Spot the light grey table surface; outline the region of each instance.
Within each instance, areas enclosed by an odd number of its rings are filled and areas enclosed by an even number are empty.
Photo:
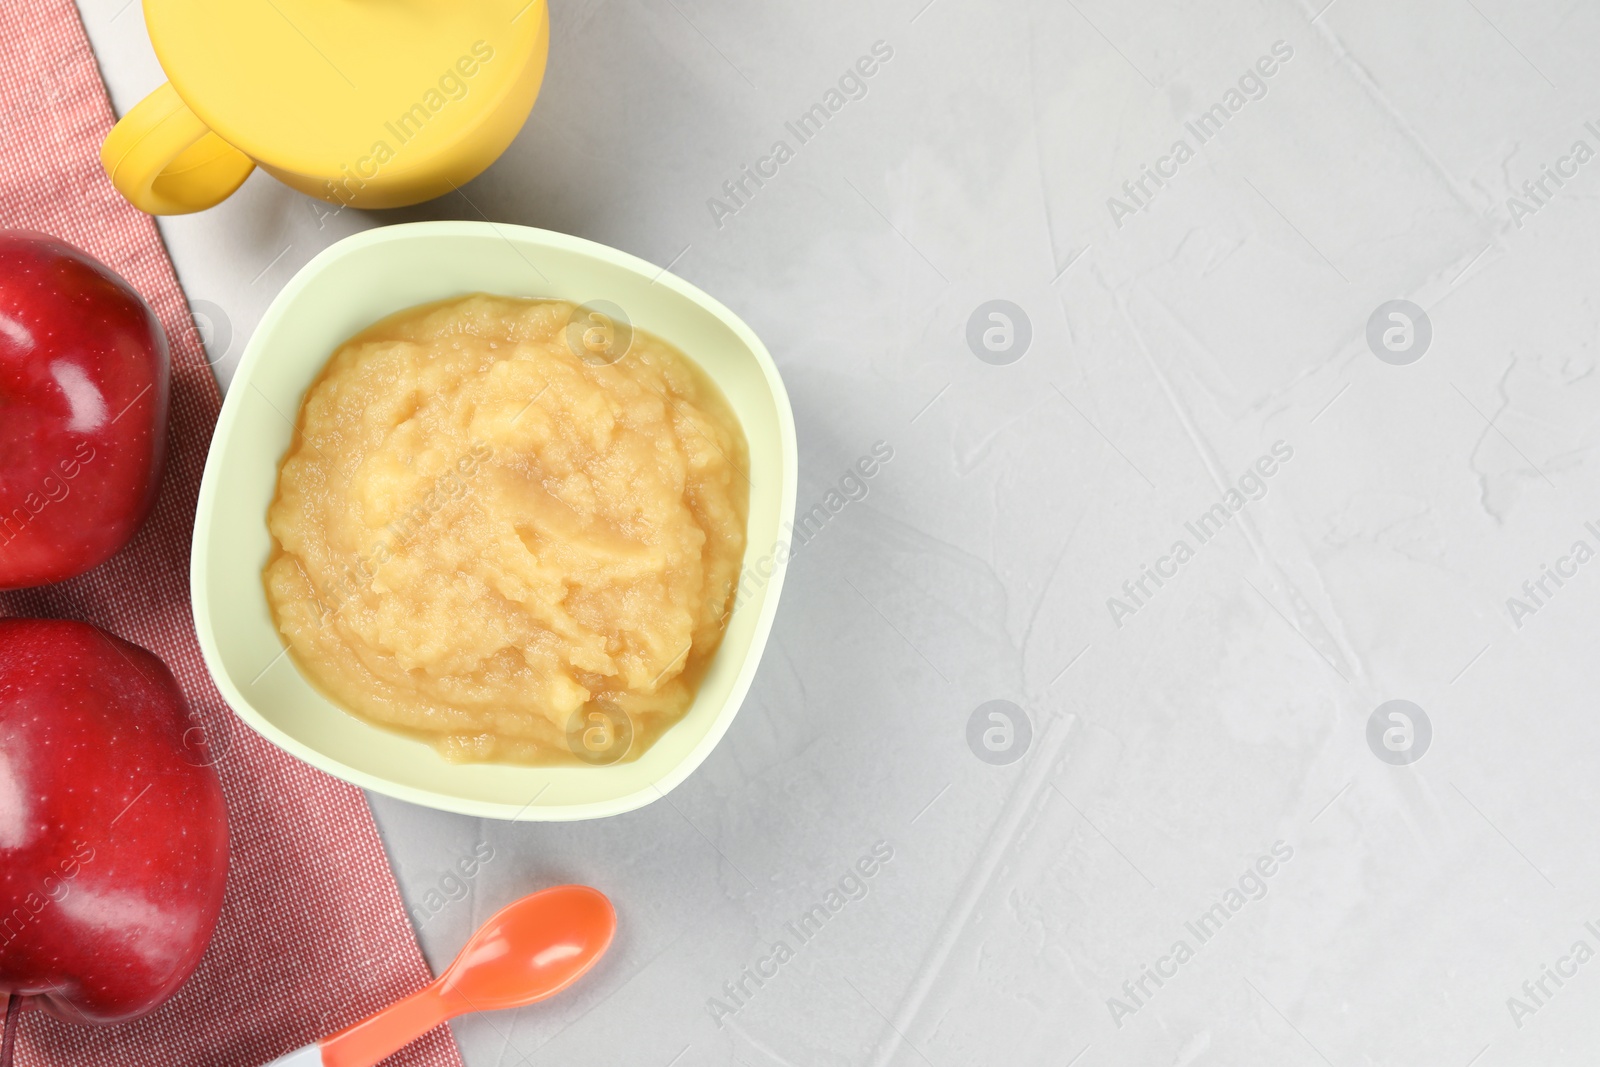
[[[495,907],[551,882],[591,882],[613,896],[622,919],[615,951],[581,986],[544,1006],[456,1025],[470,1067],[536,1063],[613,1064],[1497,1065],[1593,1062],[1600,1039],[1600,848],[1596,848],[1600,599],[1600,473],[1597,469],[1600,192],[1600,6],[1548,0],[898,1],[554,0],[552,63],[532,119],[507,156],[460,194],[404,212],[333,216],[259,172],[223,207],[161,224],[187,293],[209,318],[222,382],[276,290],[320,248],[357,229],[404,219],[480,217],[574,232],[672,267],[743,315],[773,350],[793,399],[801,446],[801,510],[825,501],[859,457],[883,441],[894,457],[795,557],[767,656],[743,711],[718,751],[667,801],[610,821],[557,825],[483,823],[372,798],[406,897],[419,915],[421,943],[437,968]],[[756,195],[729,214],[707,204],[881,40],[894,55]],[[120,113],[162,80],[134,2],[79,0]],[[1025,709],[1004,764],[968,736],[975,711],[994,699]],[[1004,321],[974,314],[992,299],[1014,303],[1007,359]],[[804,939],[789,925],[820,903],[830,917]],[[494,857],[459,884],[453,867],[478,848]],[[1423,709],[1406,721],[1373,714],[1396,698]],[[1191,526],[1220,501],[1219,533]],[[1412,301],[1409,319],[1388,319],[1389,300]]]

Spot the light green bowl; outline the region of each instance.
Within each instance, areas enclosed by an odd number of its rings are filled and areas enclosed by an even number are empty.
[[[367,789],[426,806],[477,816],[537,820],[574,820],[614,815],[643,806],[679,784],[701,763],[726,732],[747,693],[772,625],[785,570],[775,559],[794,518],[798,454],[790,401],[762,341],[728,309],[688,283],[632,256],[585,240],[532,228],[473,222],[429,222],[378,228],[340,241],[307,264],[272,302],[243,355],[221,411],[201,486],[192,555],[192,600],[203,658],[225,699],[245,722],[274,744],[325,772]],[[748,439],[751,483],[745,579],[719,650],[688,713],[637,760],[604,766],[544,767],[447,763],[428,744],[367,723],[332,704],[299,673],[272,622],[260,576],[272,546],[265,519],[304,393],[340,343],[384,316],[415,305],[478,291],[575,301],[607,300],[623,308],[633,323],[687,352],[715,380],[738,415]]]

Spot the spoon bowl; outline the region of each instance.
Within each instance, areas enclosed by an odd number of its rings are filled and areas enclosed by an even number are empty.
[[[570,885],[548,889],[523,898],[498,912],[477,931],[440,979],[441,995],[463,1001],[467,1011],[502,1010],[531,1004],[566,989],[592,967],[608,947],[615,933],[616,917],[611,903],[601,892],[586,886]]]

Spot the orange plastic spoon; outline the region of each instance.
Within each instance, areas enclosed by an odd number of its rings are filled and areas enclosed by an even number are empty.
[[[466,1013],[520,1007],[547,998],[570,986],[597,962],[611,944],[617,923],[611,902],[596,889],[569,884],[544,890],[520,899],[497,913],[471,938],[456,959],[433,984],[340,1033],[274,1061],[266,1067],[370,1067],[447,1020]]]

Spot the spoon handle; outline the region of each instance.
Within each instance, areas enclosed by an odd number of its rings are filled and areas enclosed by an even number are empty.
[[[322,1067],[373,1067],[388,1056],[444,1022],[454,1014],[447,1007],[436,983],[395,1003],[364,1020],[320,1042]]]

